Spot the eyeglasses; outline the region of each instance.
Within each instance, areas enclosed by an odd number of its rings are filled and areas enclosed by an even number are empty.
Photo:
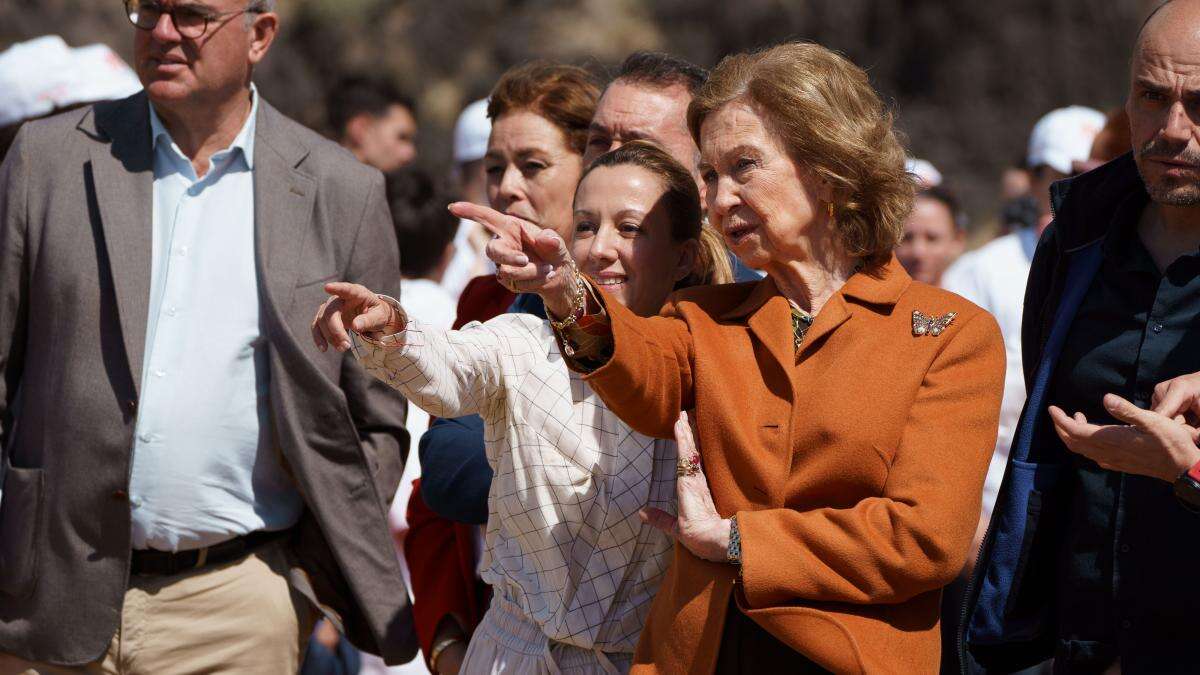
[[[129,21],[136,27],[143,30],[154,30],[164,14],[169,15],[175,28],[185,39],[197,39],[205,35],[211,23],[227,18],[247,13],[263,13],[264,9],[257,6],[244,9],[225,12],[214,12],[200,5],[187,4],[166,9],[162,3],[155,0],[123,0]]]

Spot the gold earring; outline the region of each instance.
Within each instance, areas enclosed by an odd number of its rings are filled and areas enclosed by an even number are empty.
[[[834,205],[832,201],[827,204],[827,209],[828,215],[831,220],[834,218]]]

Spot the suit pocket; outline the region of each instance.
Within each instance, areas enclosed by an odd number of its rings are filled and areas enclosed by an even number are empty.
[[[32,592],[37,564],[37,552],[36,537],[41,525],[43,493],[43,471],[39,469],[13,467],[6,462],[2,495],[0,495],[0,592],[17,597],[23,597]]]

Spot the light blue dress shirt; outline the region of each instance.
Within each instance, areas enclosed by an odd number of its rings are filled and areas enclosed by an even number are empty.
[[[199,179],[189,159],[182,153],[151,106],[154,161],[151,287],[140,403],[133,451],[130,489],[133,548],[175,551],[209,546],[252,531],[285,529],[297,522],[304,504],[284,471],[274,446],[269,414],[267,343],[262,334],[254,236],[254,144],[258,94],[252,90],[252,112],[230,147],[213,155],[208,172]]]

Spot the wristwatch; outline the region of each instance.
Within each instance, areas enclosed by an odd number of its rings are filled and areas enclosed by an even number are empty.
[[[1200,513],[1200,462],[1198,462],[1189,469],[1181,474],[1174,483],[1174,494],[1184,507],[1196,513]]]
[[[727,562],[737,566],[740,568],[741,564],[741,543],[740,532],[737,521],[737,517],[735,513],[730,519],[730,535],[726,554]]]

